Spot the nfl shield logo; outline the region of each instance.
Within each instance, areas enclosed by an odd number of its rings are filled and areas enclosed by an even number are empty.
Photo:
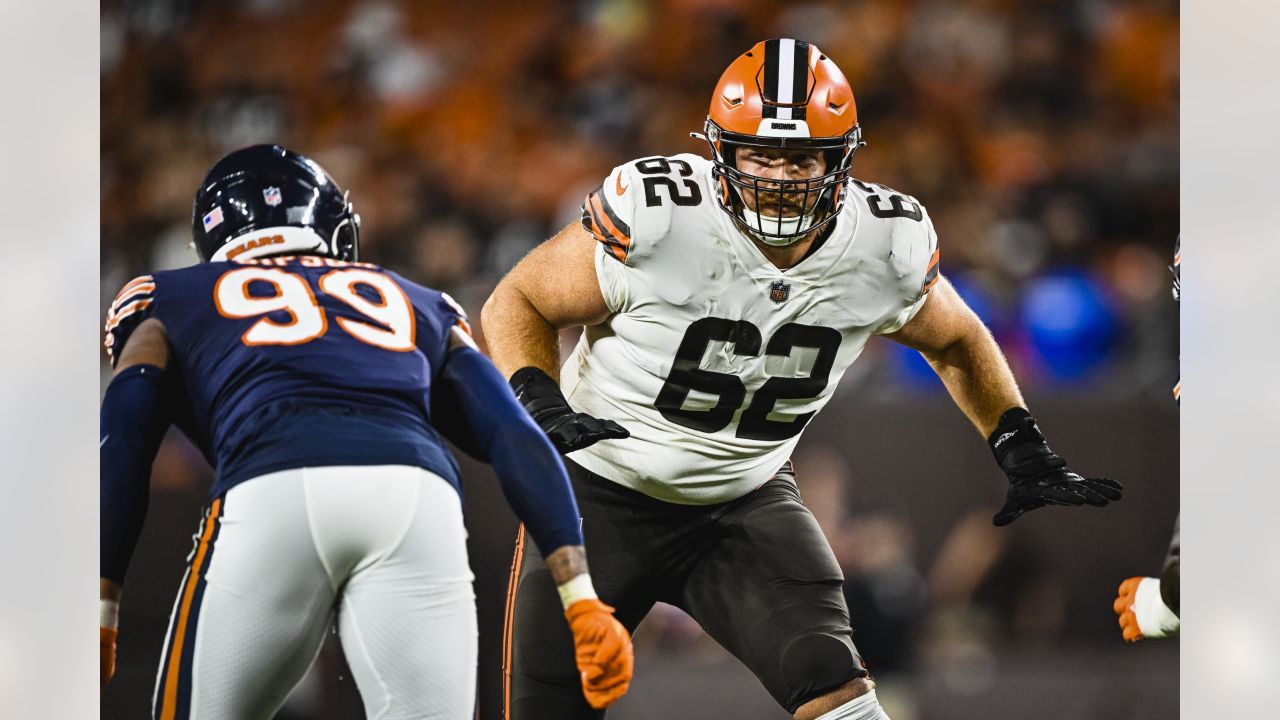
[[[277,187],[269,187],[263,190],[264,199],[267,205],[274,207],[280,205],[282,201],[281,189]]]
[[[770,286],[769,299],[778,304],[785,302],[789,297],[791,286],[787,283],[781,280],[776,280]]]

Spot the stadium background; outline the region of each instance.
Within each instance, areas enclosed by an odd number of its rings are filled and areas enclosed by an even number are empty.
[[[1177,377],[1177,322],[1165,268],[1178,226],[1178,8],[1172,0],[757,2],[710,0],[455,3],[324,0],[138,1],[102,4],[102,310],[121,283],[140,272],[190,264],[190,196],[210,163],[232,147],[274,140],[315,157],[348,188],[363,218],[364,257],[455,295],[474,316],[498,277],[534,244],[577,215],[580,199],[616,164],[644,155],[704,151],[686,132],[700,128],[713,84],[726,63],[760,38],[795,35],[815,42],[841,65],[853,85],[868,143],[855,160],[854,175],[909,191],[929,207],[941,239],[943,268],[999,338],[1054,446],[1082,470],[1109,474],[1130,487],[1124,502],[1104,511],[1042,511],[1000,531],[988,524],[1003,495],[1003,481],[983,445],[918,356],[875,342],[847,375],[834,401],[806,433],[796,457],[801,488],[844,564],[856,636],[894,720],[945,718],[1169,718],[1177,713],[1177,645],[1123,646],[1109,605],[1122,577],[1156,572],[1178,507],[1178,429],[1169,389]],[[146,708],[165,625],[211,474],[190,445],[175,435],[157,460],[151,511],[124,597],[120,670],[102,705],[103,717],[137,717]],[[753,680],[677,610],[662,607],[637,631],[638,681],[611,717],[785,718]],[[471,551],[481,620],[480,701],[482,718],[499,717],[501,619],[514,523],[486,469],[464,461]],[[333,643],[281,718],[359,717],[353,684]]]

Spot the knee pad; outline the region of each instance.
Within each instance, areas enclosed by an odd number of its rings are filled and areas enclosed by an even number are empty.
[[[830,690],[857,678],[866,677],[867,673],[859,656],[847,639],[825,633],[816,633],[801,636],[790,643],[784,652],[781,661],[782,674],[788,688],[787,711],[794,713],[798,707]]]

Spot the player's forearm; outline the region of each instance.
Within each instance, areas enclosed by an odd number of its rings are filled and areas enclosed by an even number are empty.
[[[122,585],[133,552],[141,532],[148,506],[150,469],[169,423],[164,397],[164,370],[157,366],[140,364],[122,368],[114,377],[105,394],[100,415],[100,578]]]
[[[461,415],[458,427],[465,428],[470,438],[451,437],[477,449],[493,466],[509,504],[526,526],[539,549],[548,556],[561,547],[582,545],[578,508],[562,461],[547,437],[519,403],[504,379],[488,359],[472,347],[460,347],[451,351],[440,374],[436,391],[455,399],[449,406]]]
[[[975,319],[974,325],[957,340],[939,351],[924,354],[956,403],[982,435],[986,437],[995,429],[1002,414],[1013,407],[1026,407],[1006,358],[986,328]]]
[[[588,569],[585,550],[582,545],[565,545],[545,557],[545,563],[555,583],[561,585],[580,575],[587,573]]]
[[[557,380],[560,363],[559,332],[537,309],[522,291],[508,278],[499,284],[482,309],[481,319],[489,354],[504,377],[508,378],[519,369],[531,366],[539,368]]]
[[[118,603],[122,595],[122,586],[119,584],[106,578],[100,578],[100,600],[106,600]]]

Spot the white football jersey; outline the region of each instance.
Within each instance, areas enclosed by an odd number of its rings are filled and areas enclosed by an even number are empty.
[[[600,287],[612,315],[601,325],[588,327],[561,372],[562,389],[574,410],[618,422],[632,433],[629,439],[602,441],[570,456],[589,471],[655,498],[680,504],[711,504],[735,499],[766,482],[789,458],[806,423],[827,403],[844,371],[860,355],[870,335],[897,331],[919,310],[938,275],[937,237],[926,211],[915,199],[878,185],[852,180],[845,185],[846,201],[825,244],[787,271],[774,266],[718,205],[714,193],[723,192],[709,160],[689,153],[669,158],[648,158],[621,165],[584,202],[583,223],[599,241],[595,261]]]

